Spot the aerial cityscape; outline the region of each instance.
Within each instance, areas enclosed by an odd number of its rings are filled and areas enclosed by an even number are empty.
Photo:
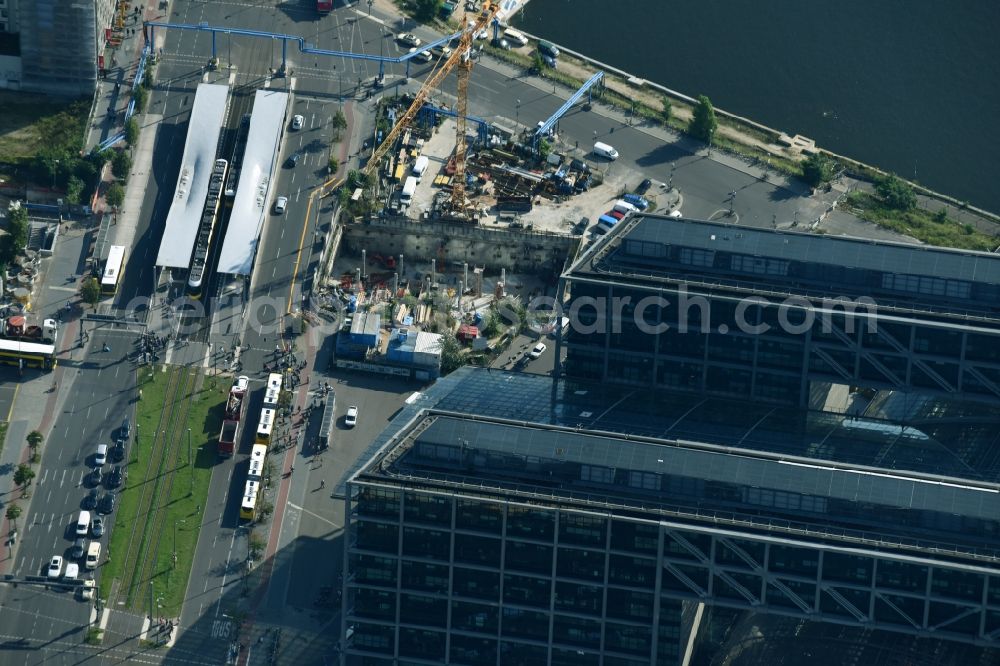
[[[0,664],[608,666],[885,665],[996,666],[1000,652],[1000,216],[787,131],[718,108],[699,90],[675,91],[533,32],[528,0],[0,0],[0,534]]]

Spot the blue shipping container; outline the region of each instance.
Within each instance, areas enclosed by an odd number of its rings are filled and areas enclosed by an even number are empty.
[[[598,220],[598,224],[603,224],[609,227],[613,227],[618,223],[617,219],[611,216],[607,215],[602,215]]]

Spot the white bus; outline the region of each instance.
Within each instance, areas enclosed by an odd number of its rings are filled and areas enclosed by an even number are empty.
[[[125,246],[121,246],[115,245],[110,248],[109,255],[107,259],[101,281],[101,291],[105,294],[115,294],[120,284],[125,264]]]

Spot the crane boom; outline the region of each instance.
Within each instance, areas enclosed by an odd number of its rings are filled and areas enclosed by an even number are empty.
[[[468,55],[473,35],[485,28],[501,9],[499,3],[486,2],[473,27],[467,26],[460,40],[460,44],[447,59],[441,62],[421,86],[409,108],[401,115],[382,143],[376,148],[364,171],[366,176],[371,177],[377,169],[379,164],[400,134],[409,124],[434,90],[455,66],[461,64],[466,74],[465,84],[467,88],[468,69],[471,69],[471,60]],[[461,178],[462,195],[464,198],[464,118],[465,96],[459,90],[459,120],[462,131],[461,146],[461,156],[463,171]]]

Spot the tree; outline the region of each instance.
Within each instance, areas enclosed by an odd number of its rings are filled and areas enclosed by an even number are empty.
[[[67,180],[66,199],[69,204],[79,204],[80,202],[84,187],[84,182],[80,178],[74,175]],[[86,164],[86,162],[81,162],[81,164]]]
[[[42,433],[37,430],[33,430],[26,437],[27,442],[33,454],[37,454],[37,450],[44,440]]]
[[[125,140],[129,147],[134,147],[138,141],[139,133],[139,128],[138,123],[135,117],[129,119],[124,128]]]
[[[339,168],[339,162],[337,158],[333,156],[329,158],[328,166],[330,173],[336,173]]]
[[[334,129],[345,129],[347,126],[347,122],[346,117],[342,109],[338,109],[335,113],[332,119],[332,125]]]
[[[255,529],[248,534],[248,550],[250,558],[256,560],[262,555],[266,547],[266,541]]]
[[[502,322],[498,312],[492,308],[486,312],[481,330],[484,337],[491,338],[495,337],[501,332]]]
[[[132,161],[129,155],[123,151],[116,151],[112,159],[112,172],[115,177],[123,181],[127,181],[132,165]]]
[[[668,124],[672,117],[672,102],[668,96],[664,95],[661,99],[661,109],[660,116],[664,124]]]
[[[15,484],[25,489],[29,486],[36,475],[35,471],[27,464],[20,464],[16,469],[14,475],[14,480]]]
[[[820,153],[814,153],[802,163],[802,176],[804,181],[811,187],[816,187],[831,180],[834,172],[833,167],[833,163],[826,157]]]
[[[96,304],[100,301],[101,295],[101,289],[99,281],[94,277],[90,277],[83,282],[80,288],[80,295],[82,300],[96,310]]]
[[[121,184],[116,182],[111,184],[105,194],[105,199],[108,204],[109,205],[116,209],[120,207],[123,204],[125,193],[124,189]]]
[[[540,157],[542,161],[546,160],[548,156],[551,151],[551,144],[546,138],[542,138],[539,142],[538,147]]]
[[[455,335],[450,331],[443,334],[441,340],[441,371],[442,375],[447,375],[462,366],[464,362],[462,348]]]
[[[712,136],[716,130],[718,125],[713,106],[708,97],[704,95],[700,95],[697,99],[697,104],[694,109],[692,117],[688,129],[689,133],[703,141],[710,142]]]
[[[413,0],[414,14],[418,20],[427,21],[434,19],[440,11],[443,0]]]
[[[7,231],[11,238],[11,242],[16,255],[26,247],[29,234],[29,230],[28,213],[26,207],[21,205],[8,209],[8,226]]]
[[[138,86],[133,92],[133,98],[135,102],[135,109],[137,113],[142,113],[145,109],[149,96],[149,90],[142,86]]]
[[[909,211],[916,207],[917,202],[915,193],[910,185],[893,174],[889,174],[876,182],[875,189],[877,194],[888,207],[902,211]]]
[[[532,54],[531,67],[531,72],[541,73],[545,70],[546,64],[540,52],[536,51]]]
[[[17,531],[17,520],[22,514],[22,509],[17,503],[12,503],[7,506],[6,513],[6,517],[13,525],[13,530]]]
[[[364,172],[357,169],[352,169],[348,175],[348,185],[351,190],[355,189],[359,187],[363,188],[368,186],[369,182],[368,176]]]

